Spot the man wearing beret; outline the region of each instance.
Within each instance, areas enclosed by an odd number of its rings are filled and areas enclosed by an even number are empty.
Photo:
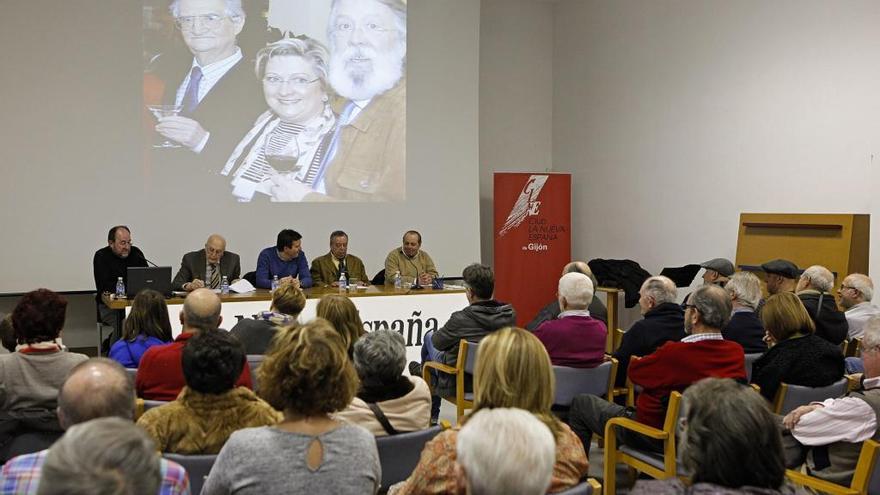
[[[724,258],[714,258],[699,265],[705,270],[702,276],[704,284],[714,284],[723,287],[734,273],[735,270],[732,262]]]
[[[776,259],[767,262],[761,265],[762,270],[766,273],[765,281],[768,293],[772,295],[783,292],[795,292],[800,271],[796,265],[790,261],[783,259]]]

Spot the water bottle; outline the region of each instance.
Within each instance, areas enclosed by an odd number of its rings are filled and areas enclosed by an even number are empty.
[[[229,293],[229,284],[227,276],[223,275],[225,276],[222,276],[220,287],[220,291],[222,295],[228,295]]]
[[[340,272],[340,275],[338,280],[338,284],[339,292],[345,292],[347,289],[347,281],[345,272]]]
[[[279,280],[277,275],[274,275],[271,284],[271,291],[273,292],[278,288],[279,284]]]
[[[118,277],[116,284],[115,293],[116,298],[126,298],[126,291],[125,284],[122,277]]]
[[[396,272],[394,276],[394,288],[397,289],[401,289],[402,287],[402,282],[400,272]]]

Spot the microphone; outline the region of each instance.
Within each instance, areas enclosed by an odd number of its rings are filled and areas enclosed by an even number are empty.
[[[148,259],[144,257],[144,259],[148,264],[158,268],[158,265],[157,265]]]

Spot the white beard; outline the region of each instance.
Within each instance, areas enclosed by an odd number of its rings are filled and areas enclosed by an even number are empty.
[[[340,51],[335,51],[331,57],[329,71],[329,80],[333,88],[338,94],[351,100],[368,100],[394,87],[402,77],[405,53],[405,44],[399,44],[397,49],[389,53],[377,53],[374,48],[367,46],[358,48],[349,45]],[[348,61],[355,58],[368,59],[372,62],[365,67],[347,67]]]

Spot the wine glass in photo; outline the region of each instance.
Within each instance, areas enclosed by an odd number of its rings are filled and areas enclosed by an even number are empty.
[[[266,159],[270,166],[278,173],[293,176],[302,168],[302,164],[298,163],[300,152],[297,140],[295,135],[291,135],[273,130],[266,141],[265,154]]]
[[[154,104],[152,105],[147,105],[147,107],[157,120],[165,117],[178,116],[182,109],[182,105],[170,104]],[[167,139],[165,139],[162,143],[154,144],[153,148],[178,148],[182,146]]]

